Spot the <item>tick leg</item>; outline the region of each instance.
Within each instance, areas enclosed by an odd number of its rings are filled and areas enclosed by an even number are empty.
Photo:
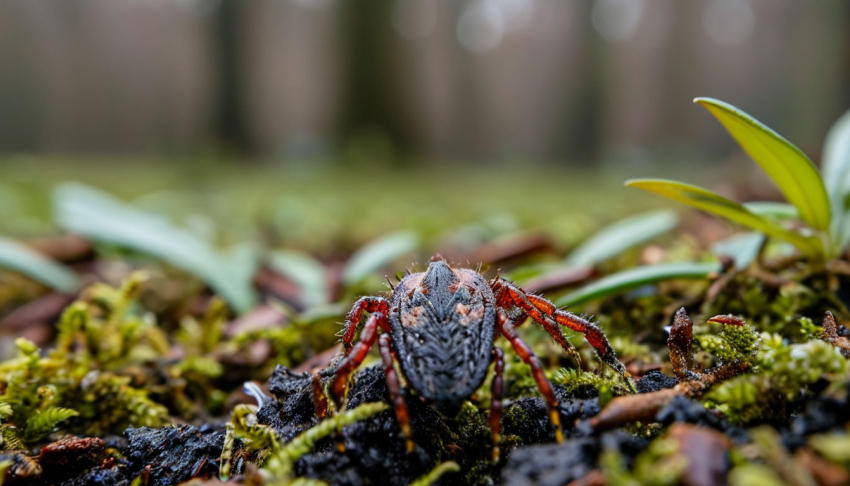
[[[500,311],[498,315],[498,323],[500,331],[511,344],[518,356],[527,364],[532,367],[532,374],[549,408],[550,419],[554,427],[556,441],[559,443],[563,441],[563,434],[561,429],[559,411],[559,404],[557,398],[551,385],[543,370],[541,363],[528,345],[520,339],[513,325],[503,311]]]
[[[407,451],[411,453],[414,449],[414,443],[412,439],[412,431],[408,412],[401,389],[401,385],[399,377],[394,367],[394,359],[391,344],[391,338],[389,334],[382,334],[379,339],[379,348],[382,359],[387,384],[389,393],[389,398],[394,408],[397,420],[404,435],[405,435]]]
[[[584,334],[586,340],[594,349],[601,360],[624,377],[628,376],[624,366],[616,357],[615,353],[603,331],[594,323],[567,311],[559,309],[550,301],[544,298],[532,295],[527,295],[528,299],[538,308],[542,310],[547,314],[554,318],[557,323],[574,331]]]
[[[349,376],[363,361],[367,355],[369,350],[375,342],[377,337],[377,329],[380,321],[386,319],[383,314],[378,313],[374,313],[369,316],[360,335],[360,340],[342,360],[338,365],[336,369],[331,388],[331,394],[333,399],[339,410],[345,395],[345,391]]]
[[[319,374],[314,372],[312,375],[313,397],[314,408],[316,415],[320,420],[326,417],[328,413],[328,402],[322,387],[321,378]]]
[[[493,442],[492,460],[493,464],[497,464],[500,458],[500,442],[501,438],[500,429],[500,422],[502,410],[503,387],[504,353],[500,348],[496,347],[493,351],[494,369],[494,376],[491,391],[491,407],[489,419]]]
[[[352,344],[355,336],[357,325],[359,324],[363,311],[374,313],[380,312],[386,316],[389,315],[389,303],[386,299],[379,297],[361,297],[353,306],[347,316],[342,335],[343,347],[346,357],[350,353]],[[382,325],[387,331],[389,326]]]
[[[574,331],[582,333],[587,341],[594,349],[600,360],[625,378],[630,387],[633,387],[624,366],[616,357],[615,353],[603,331],[595,324],[572,313],[559,309],[550,301],[544,298],[526,293],[514,285],[504,282],[505,290],[511,297],[515,305],[527,312],[534,320],[540,322],[551,335],[553,331],[542,321],[537,318],[541,317],[549,322],[553,321]],[[526,308],[532,306],[532,311]]]
[[[516,307],[522,310],[524,316],[530,317],[535,321],[539,323],[573,360],[578,368],[581,364],[581,357],[576,349],[563,335],[557,322],[543,311],[537,307],[529,300],[532,296],[527,294],[516,287],[506,282],[502,281],[502,285],[504,285],[503,295],[506,296],[499,299],[501,307]]]

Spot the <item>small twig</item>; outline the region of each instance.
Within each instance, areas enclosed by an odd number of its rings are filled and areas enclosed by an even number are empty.
[[[680,383],[673,388],[637,395],[621,396],[613,399],[600,413],[590,420],[591,427],[596,431],[606,430],[635,421],[648,422],[653,421],[658,412],[666,406],[676,395],[682,395],[692,399],[701,396],[716,384],[727,380],[749,369],[751,364],[740,362],[734,362],[705,373],[697,380]]]

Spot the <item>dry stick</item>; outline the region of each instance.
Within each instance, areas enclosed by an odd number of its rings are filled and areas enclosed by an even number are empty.
[[[658,412],[668,404],[677,395],[695,398],[703,394],[714,385],[727,380],[749,369],[751,364],[741,362],[733,362],[699,374],[692,371],[693,361],[692,347],[693,333],[693,324],[683,307],[676,314],[670,333],[668,344],[673,370],[680,382],[675,387],[644,394],[623,396],[615,398],[597,415],[589,421],[594,430],[605,430],[631,422],[638,421],[646,422],[653,421]],[[717,322],[727,325],[742,326],[745,322],[733,316],[714,316],[708,322]]]
[[[681,383],[672,388],[644,394],[623,396],[614,399],[597,415],[590,420],[591,427],[596,431],[607,430],[630,422],[639,421],[646,422],[653,421],[658,412],[666,406],[675,396],[680,395],[690,398],[695,398],[703,394],[716,384],[727,380],[749,369],[751,364],[739,362],[735,362],[719,367],[712,372],[706,372],[697,380]]]

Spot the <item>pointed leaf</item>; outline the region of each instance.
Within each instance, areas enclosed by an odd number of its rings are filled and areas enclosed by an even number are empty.
[[[658,265],[638,267],[607,276],[560,298],[555,301],[556,305],[560,307],[573,305],[618,294],[664,280],[675,279],[701,279],[706,278],[713,272],[717,272],[721,269],[719,263],[668,263]]]
[[[757,215],[780,220],[800,219],[799,211],[795,206],[786,203],[759,201],[741,203],[745,208],[751,212]]]
[[[832,207],[843,212],[845,197],[850,189],[850,111],[848,111],[833,124],[827,135],[824,147],[822,165],[823,178],[828,192],[833,201],[838,204]]]
[[[328,275],[324,265],[308,254],[293,250],[278,250],[271,254],[269,260],[271,267],[296,283],[300,288],[304,297],[304,303],[309,308],[325,303],[329,300]]]
[[[749,266],[756,258],[764,242],[765,238],[764,234],[755,232],[747,232],[745,233],[735,234],[713,244],[711,248],[713,253],[719,256],[724,255],[730,257],[734,260],[736,269],[742,270]]]
[[[848,204],[848,196],[850,196],[850,111],[848,111],[833,124],[826,138],[823,155],[822,166],[825,181],[832,203],[834,218],[833,224],[831,228],[833,239],[837,246],[836,251],[842,251],[850,242],[850,214]]]
[[[638,179],[625,182],[626,186],[640,188],[669,198],[708,212],[779,239],[789,242],[810,256],[823,256],[823,247],[817,238],[800,234],[786,229],[766,218],[753,213],[740,204],[725,198],[709,190],[696,186],[679,182],[659,179]]]
[[[823,181],[817,169],[811,161],[802,151],[772,130],[742,111],[733,106],[718,100],[707,98],[698,98],[694,100],[709,110],[724,126],[750,156],[772,178],[787,200],[799,209],[802,220],[814,228],[820,230],[828,230],[830,225],[831,211],[830,204]]]
[[[403,255],[413,252],[418,246],[418,236],[414,233],[405,231],[389,234],[369,243],[358,250],[352,255],[343,273],[343,279],[346,285],[351,285],[361,281],[374,272]]]
[[[17,272],[33,279],[58,291],[72,293],[78,290],[80,283],[79,277],[69,268],[14,240],[0,236],[0,267]]]
[[[256,252],[248,246],[239,247],[229,253],[219,252],[208,243],[188,232],[173,225],[164,218],[135,208],[100,190],[79,184],[62,184],[54,192],[54,218],[59,226],[69,231],[81,234],[93,240],[117,245],[157,257],[197,277],[222,296],[236,311],[243,313],[252,308],[257,299],[252,280],[256,269]]]
[[[634,247],[639,246],[660,236],[672,230],[679,223],[675,212],[668,210],[661,210],[638,214],[616,222],[600,230],[572,251],[566,260],[568,266],[594,266],[609,260]]]

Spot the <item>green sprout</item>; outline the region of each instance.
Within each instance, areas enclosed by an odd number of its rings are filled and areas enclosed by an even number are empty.
[[[789,204],[751,203],[739,204],[704,188],[680,182],[660,179],[638,179],[626,181],[626,186],[640,188],[686,204],[793,245],[809,258],[818,261],[834,259],[850,244],[850,207],[847,203],[850,188],[850,113],[844,115],[834,126],[827,137],[822,175],[808,157],[799,149],[781,136],[746,113],[724,102],[708,98],[698,98],[694,101],[707,108],[724,126],[730,134],[777,185]]]

